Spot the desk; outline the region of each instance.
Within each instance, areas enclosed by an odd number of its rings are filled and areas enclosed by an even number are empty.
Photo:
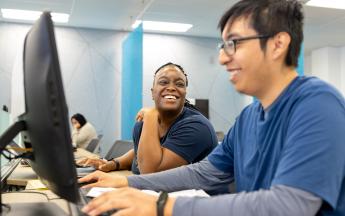
[[[90,152],[82,148],[77,148],[75,152],[74,153],[75,160],[77,160],[85,158],[100,158],[100,156],[96,154]]]
[[[15,205],[20,203],[22,209],[25,202],[28,205],[24,208],[40,208],[36,206],[42,205],[42,203],[52,203],[56,204],[59,208],[56,213],[56,215],[69,215],[69,203],[65,200],[60,198],[55,194],[51,191],[47,189],[48,190],[26,190],[17,192],[9,193],[2,193],[2,203],[13,204],[16,209]],[[32,169],[31,167],[19,164],[9,177],[7,179],[7,184],[10,185],[23,186],[25,187],[30,180],[35,180],[39,178]],[[114,175],[121,175],[126,176],[133,175],[131,171],[126,170],[117,171],[109,172],[109,174]],[[85,151],[81,150],[81,154],[85,154],[86,150]],[[3,214],[7,216],[11,216],[13,214]],[[18,214],[18,211],[15,213]],[[21,211],[19,214],[21,215]]]
[[[6,183],[9,185],[20,186],[21,186],[25,187],[30,180],[34,180],[38,179],[38,176],[37,175],[30,166],[21,165],[20,163],[12,173],[7,179]],[[121,170],[119,171],[115,171],[109,172],[109,174],[114,175],[118,175],[127,176],[132,175],[134,174],[130,171],[126,170]]]
[[[32,206],[34,202],[36,204],[32,207],[36,209],[35,205],[42,205],[42,203],[53,203],[57,205],[61,211],[60,213],[61,215],[68,214],[69,210],[67,201],[59,198],[56,194],[49,190],[25,190],[23,191],[4,193],[2,195],[2,202],[9,204],[19,204],[26,203],[28,207]],[[29,181],[38,179],[38,176],[30,166],[19,164],[8,178],[6,182],[8,185],[21,186],[25,187]],[[12,214],[7,214],[10,215]]]
[[[7,179],[6,183],[9,185],[22,186],[26,186],[28,181],[38,179],[37,175],[30,166],[22,165],[20,163]],[[99,158],[99,156],[84,149],[78,148],[74,154],[75,159],[80,159],[85,157],[94,158]]]
[[[9,185],[22,186],[26,186],[28,181],[38,179],[38,177],[37,175],[30,166],[24,165],[19,164],[14,170],[11,174],[7,179],[6,183]]]
[[[25,190],[23,191],[17,192],[3,193],[2,196],[2,202],[13,205],[11,204],[23,204],[23,203],[27,204],[28,209],[29,208],[36,208],[35,205],[43,206],[42,205],[42,203],[47,203],[47,202],[56,204],[59,207],[60,211],[60,215],[64,215],[69,214],[69,206],[68,208],[69,203],[65,200],[64,199],[60,199],[57,195],[52,192],[48,190]],[[41,203],[39,204],[36,203]]]
[[[111,175],[116,175],[129,176],[134,174],[130,171],[128,170],[127,170],[122,170],[118,171],[113,171],[108,173]]]

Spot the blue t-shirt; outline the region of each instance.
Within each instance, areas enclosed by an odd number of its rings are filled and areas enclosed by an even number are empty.
[[[325,201],[321,208],[319,213],[323,215],[345,215],[345,104],[344,97],[328,84],[314,77],[297,77],[265,112],[259,102],[255,102],[244,109],[222,143],[208,157],[209,161],[216,167],[224,172],[233,173],[235,178],[237,191],[255,191],[261,189],[268,189],[274,185],[286,185],[307,191],[319,197]]]
[[[170,127],[164,137],[161,137],[160,140],[161,146],[168,149],[172,151],[184,159],[189,163],[194,163],[199,161],[205,158],[217,145],[217,139],[216,134],[213,127],[207,118],[203,116],[200,112],[187,107],[185,107],[181,113]],[[140,136],[142,130],[143,122],[137,122],[134,127],[133,132],[133,137],[135,157],[132,163],[132,173],[139,174],[140,172],[137,165],[137,158],[136,158]]]

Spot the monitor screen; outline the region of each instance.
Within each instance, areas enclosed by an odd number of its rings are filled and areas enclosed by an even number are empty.
[[[29,161],[32,167],[44,183],[54,192],[61,197],[72,202],[77,202],[78,199],[76,170],[74,165],[74,161],[68,117],[68,111],[64,93],[56,45],[55,40],[53,24],[51,18],[50,13],[44,12],[36,22],[26,36],[24,46],[23,60],[24,82],[26,109],[26,113],[20,116],[19,120],[25,122],[26,129],[22,133],[22,137],[25,147],[33,147],[33,158]]]
[[[195,99],[195,106],[205,117],[209,119],[209,103],[208,99]]]

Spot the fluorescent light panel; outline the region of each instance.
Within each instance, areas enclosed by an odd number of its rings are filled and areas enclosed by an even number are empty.
[[[305,4],[309,6],[322,7],[326,8],[341,9],[345,9],[345,0],[310,0]]]
[[[143,23],[143,29],[146,30],[160,31],[173,32],[185,32],[189,30],[193,25],[189,24],[180,23],[164,22],[150,21],[146,21],[136,20],[136,21],[132,26],[132,28],[136,28],[138,26],[142,23]]]
[[[2,16],[7,19],[25,20],[34,21],[38,19],[42,13],[43,12],[37,11],[24,10],[10,9],[1,9]],[[63,23],[67,23],[69,19],[69,15],[68,14],[60,13],[51,13],[52,19],[55,22]]]

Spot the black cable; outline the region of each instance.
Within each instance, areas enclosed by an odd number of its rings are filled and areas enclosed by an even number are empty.
[[[15,157],[12,156],[16,156],[14,154],[5,149],[4,149],[2,153],[0,154],[2,155],[8,160],[10,161],[11,160],[15,158]],[[6,152],[10,155],[7,155],[3,152]]]

